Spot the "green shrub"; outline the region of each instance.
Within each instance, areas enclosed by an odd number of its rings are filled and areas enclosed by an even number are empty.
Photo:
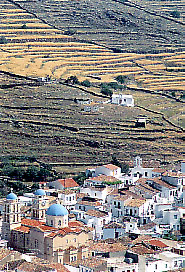
[[[81,85],[86,87],[90,87],[91,85],[90,81],[89,80],[85,80],[81,82]]]
[[[1,36],[0,39],[0,44],[7,44],[8,42],[6,38],[7,37]]]
[[[122,75],[118,75],[115,79],[117,79],[115,80],[122,84],[126,81],[125,80],[126,77]]]
[[[172,11],[171,10],[170,15],[174,18],[180,18],[180,12],[176,10]]]

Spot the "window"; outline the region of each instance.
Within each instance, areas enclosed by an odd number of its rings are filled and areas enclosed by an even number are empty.
[[[71,201],[71,197],[69,197],[69,201]]]
[[[26,244],[29,245],[29,238],[26,239]]]
[[[76,242],[76,238],[74,238],[74,242]]]
[[[149,176],[148,175],[147,171],[146,173],[145,171],[145,177]]]
[[[73,197],[73,201],[75,199],[74,195]]]
[[[61,220],[58,221],[58,226],[61,226]]]
[[[177,219],[177,215],[174,215],[174,219]]]
[[[157,269],[157,264],[155,264],[155,269]]]
[[[66,243],[68,243],[68,239],[66,239]]]
[[[169,265],[165,264],[165,268],[169,267],[167,266]]]
[[[49,221],[52,223],[50,223],[52,227],[53,225],[53,220]]]
[[[174,267],[177,267],[177,261],[174,262]]]
[[[35,248],[38,248],[38,241],[39,240],[35,239]]]

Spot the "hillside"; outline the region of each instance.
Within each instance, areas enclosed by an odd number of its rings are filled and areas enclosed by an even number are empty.
[[[99,2],[97,0],[89,1],[14,1],[0,0],[0,34],[2,41],[0,45],[0,68],[2,72],[0,77],[1,93],[0,101],[1,111],[1,155],[15,154],[19,155],[24,154],[33,155],[44,161],[78,164],[83,161],[87,164],[107,162],[111,160],[111,156],[114,152],[121,160],[129,160],[138,153],[149,159],[157,158],[162,161],[165,155],[168,161],[177,161],[183,158],[184,152],[184,132],[182,128],[185,127],[184,102],[181,98],[185,89],[184,60],[185,53],[184,44],[183,1],[172,2],[158,1],[142,1],[142,7],[136,1],[120,3],[115,1]],[[126,82],[127,88],[123,88],[123,92],[133,94],[136,106],[130,109],[109,104],[101,104],[109,98],[101,98],[83,91],[76,86],[70,87],[62,84],[63,80],[72,75],[76,75],[80,81],[88,79],[95,85],[89,89],[99,95],[99,83],[113,81],[116,76],[121,74],[127,77]],[[83,112],[85,105],[80,105],[74,102],[74,98],[91,99],[98,104],[98,111],[94,113]],[[147,129],[138,129],[134,127],[137,116],[142,114],[148,117]],[[52,81],[39,87],[32,78],[50,75]],[[174,19],[168,12],[175,7],[180,11],[182,17]],[[6,71],[31,78],[18,78],[2,73]]]

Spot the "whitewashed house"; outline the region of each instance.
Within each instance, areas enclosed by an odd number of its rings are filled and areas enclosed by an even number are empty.
[[[171,230],[176,231],[180,231],[180,213],[178,209],[168,209],[163,211],[163,218],[161,222],[160,223],[165,225],[169,225]]]
[[[69,189],[78,189],[79,187],[79,186],[73,178],[68,178],[64,179],[60,179],[53,181],[49,182],[49,187],[52,188],[60,190]]]
[[[159,195],[159,197],[164,199],[164,203],[174,203],[178,196],[178,188],[175,186],[171,185],[164,181],[159,178],[151,178],[153,179],[148,179],[147,182],[150,185],[154,188],[162,192]]]
[[[125,261],[124,262],[125,259],[121,257],[117,258],[109,258],[107,262],[108,271],[115,272],[125,272],[129,271],[132,272],[136,272],[140,271],[138,269],[138,263],[133,263],[129,262],[129,259],[128,259]]]
[[[138,218],[138,220],[140,224],[146,224],[150,222],[153,215],[151,212],[152,210],[151,206],[151,202],[150,200],[142,199],[131,199],[124,202],[124,215],[126,216],[130,216],[136,218]]]
[[[81,193],[84,193],[88,195],[93,198],[95,198],[101,200],[102,203],[105,203],[107,195],[108,195],[108,190],[107,186],[103,185],[96,185],[94,186],[90,186],[82,187],[80,190]]]
[[[94,239],[102,239],[103,237],[103,226],[107,224],[111,221],[112,214],[108,212],[99,211],[95,210],[88,210],[88,211],[84,213],[83,219],[80,220],[85,223],[88,227],[92,227],[95,228],[95,237],[92,238]]]
[[[113,222],[110,223],[106,225],[104,225],[103,230],[103,239],[115,239],[121,237],[125,235],[125,229],[124,225],[119,223]]]
[[[118,94],[113,94],[112,97],[112,101],[111,99],[112,104],[122,105],[123,106],[134,107],[134,100],[132,95]]]
[[[183,265],[185,261],[185,256],[179,255],[175,253],[173,253],[169,251],[165,251],[163,252],[162,252],[158,254],[158,258],[168,263],[168,270],[173,270],[181,268],[185,267]]]
[[[139,258],[139,271],[146,272],[156,272],[167,271],[169,267],[169,265],[167,261],[163,260],[159,259],[161,258],[156,258],[156,256],[149,256],[151,257],[140,255]]]
[[[162,174],[162,180],[168,183],[173,186],[176,186],[177,188],[177,197],[179,198],[183,198],[183,186],[185,183],[185,174],[183,174],[179,172],[170,171],[166,171],[166,172]]]
[[[152,172],[154,168],[155,167],[143,167],[142,164],[143,164],[142,162],[142,158],[138,156],[136,158],[135,156],[134,163],[134,167],[132,168],[130,168],[130,172],[132,176],[133,180],[133,182],[136,182],[140,177],[147,178],[152,178]]]
[[[103,165],[96,168],[95,169],[95,176],[101,175],[112,176],[116,178],[119,178],[121,175],[121,168],[112,164],[106,164],[108,165]]]
[[[58,196],[59,200],[62,200],[62,205],[65,206],[66,209],[70,211],[71,210],[75,209],[75,206],[77,202],[76,199],[76,192],[73,190],[63,190],[58,192]]]

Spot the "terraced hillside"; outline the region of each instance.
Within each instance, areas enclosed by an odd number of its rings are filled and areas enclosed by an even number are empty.
[[[177,100],[171,96],[174,91],[177,98],[182,96],[185,88],[184,79],[184,60],[185,52],[183,42],[183,16],[178,22],[149,14],[136,7],[114,2],[104,2],[102,7],[100,2],[60,1],[30,2],[0,0],[0,34],[1,38],[0,51],[0,70],[30,77],[29,80],[1,74],[0,79],[0,86],[1,126],[0,150],[3,155],[12,154],[21,154],[34,155],[43,160],[71,164],[83,161],[87,164],[107,162],[111,160],[111,154],[116,153],[119,158],[128,160],[136,154],[140,154],[147,158],[156,158],[163,161],[163,154],[170,160],[178,160],[183,158],[184,152],[184,137],[183,130],[179,127],[185,127],[184,103]],[[91,91],[99,93],[98,83],[113,81],[115,77],[121,74],[127,76],[127,89],[122,92],[133,94],[137,106],[133,108],[127,108],[101,103],[109,99],[98,98],[76,87],[69,87],[61,84],[59,78],[65,79],[71,75],[76,75],[80,81],[88,79],[94,83],[96,87],[91,87]],[[93,99],[98,106],[98,112],[84,112],[85,105],[80,105],[74,102],[74,98]],[[135,128],[135,120],[139,114],[147,115],[148,122],[146,130]],[[38,86],[30,79],[50,75],[53,80],[44,85]],[[99,23],[92,15],[104,14],[101,10],[105,8],[106,18],[101,17]],[[114,15],[119,13],[119,20],[107,14],[109,9]],[[83,16],[87,11],[87,18]],[[125,24],[123,19],[127,15]]]

